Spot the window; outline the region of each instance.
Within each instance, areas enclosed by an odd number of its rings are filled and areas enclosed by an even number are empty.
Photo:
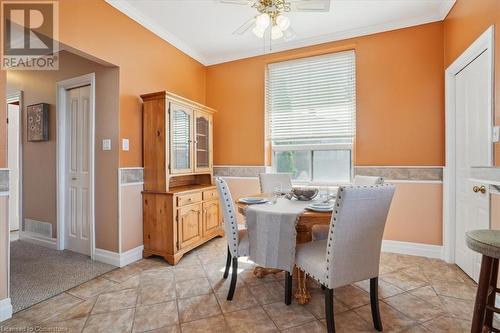
[[[355,134],[356,93],[355,76],[355,51],[346,51],[337,53],[277,63],[268,64],[266,86],[267,134],[272,146],[273,166],[276,172],[287,172],[292,174],[292,179],[298,183],[343,183],[351,181],[353,162],[352,148]]]

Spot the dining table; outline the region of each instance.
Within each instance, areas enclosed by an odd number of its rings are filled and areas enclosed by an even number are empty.
[[[330,224],[332,212],[318,212],[310,210],[305,210],[300,213],[295,227],[296,229],[296,244],[306,243],[312,241],[312,227],[315,225],[326,225]],[[297,280],[297,285],[294,296],[299,304],[303,305],[309,303],[311,295],[307,288],[306,281],[307,277],[303,271],[297,268],[295,268],[294,274]],[[254,268],[254,275],[259,278],[262,278],[270,274],[275,274],[281,272],[282,270],[273,268],[259,267]],[[240,201],[241,197],[236,200],[236,205],[239,213],[245,216],[248,206],[251,205]],[[244,197],[261,197],[267,199],[272,204],[274,198],[272,194],[265,194],[259,193]]]

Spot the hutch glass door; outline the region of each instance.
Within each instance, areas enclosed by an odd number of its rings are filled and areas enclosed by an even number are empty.
[[[171,146],[171,173],[184,173],[192,171],[192,152],[191,148],[192,110],[188,108],[172,103],[171,102],[170,109]]]
[[[210,146],[211,134],[210,117],[202,112],[196,112],[195,127],[195,156],[196,160],[195,165],[195,171],[202,171],[210,169],[211,157]]]

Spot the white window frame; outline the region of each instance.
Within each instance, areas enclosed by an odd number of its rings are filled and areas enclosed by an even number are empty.
[[[271,150],[271,172],[277,172],[277,168],[275,158],[275,152],[284,151],[317,151],[321,150],[325,151],[342,150],[349,150],[351,158],[350,162],[350,179],[346,182],[335,182],[315,181],[312,166],[313,161],[311,158],[311,181],[292,180],[292,185],[315,186],[327,186],[346,185],[352,183],[355,171],[354,168],[354,150],[355,134],[352,139],[352,143],[326,144],[307,144],[285,145],[274,145],[272,141],[269,137],[269,112],[267,100],[265,100],[265,139]],[[265,96],[268,92],[268,69],[266,66],[265,79]],[[355,92],[357,89],[357,79],[356,83]],[[338,51],[342,53],[346,51]],[[355,66],[357,65],[355,61]]]

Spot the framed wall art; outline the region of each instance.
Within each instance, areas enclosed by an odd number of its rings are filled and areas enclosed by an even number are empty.
[[[45,103],[36,104],[27,106],[27,139],[29,142],[38,141],[49,141],[49,104]]]

